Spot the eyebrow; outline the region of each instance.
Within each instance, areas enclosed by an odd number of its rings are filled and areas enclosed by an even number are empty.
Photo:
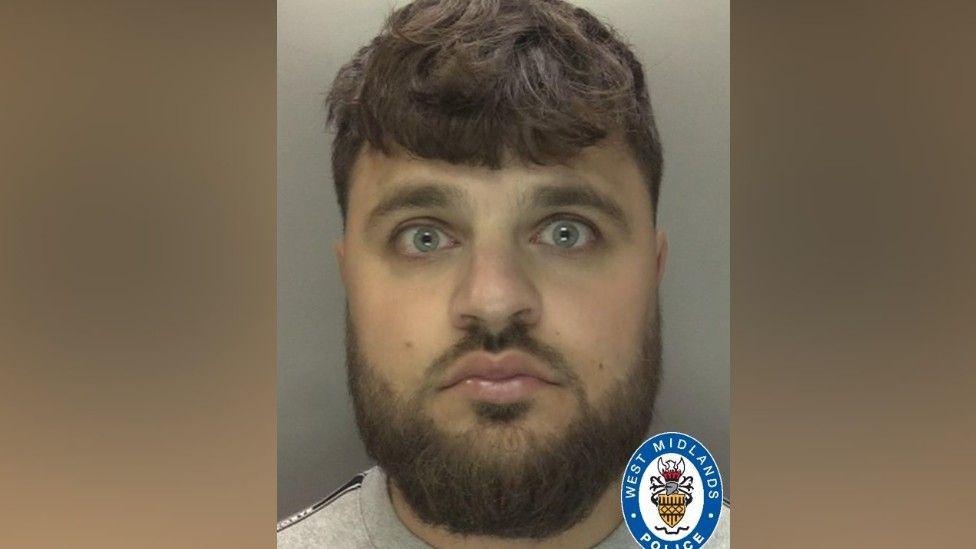
[[[385,218],[395,213],[405,210],[431,208],[449,209],[467,206],[467,194],[457,187],[441,184],[426,183],[398,188],[380,201],[368,214],[366,224],[367,229],[373,228]],[[549,184],[541,186],[532,191],[529,201],[531,207],[538,209],[576,206],[598,211],[610,219],[626,234],[630,234],[631,229],[622,207],[611,197],[584,183],[574,183],[566,185]]]
[[[588,185],[579,183],[568,185],[547,185],[539,187],[532,194],[531,203],[534,208],[554,208],[574,206],[587,208],[598,211],[613,221],[626,234],[630,234],[630,226],[622,207],[612,198]]]
[[[430,208],[441,208],[445,209],[458,206],[465,203],[466,192],[455,187],[439,184],[419,184],[400,188],[384,198],[371,210],[367,217],[366,228],[375,227],[383,218],[403,210]]]

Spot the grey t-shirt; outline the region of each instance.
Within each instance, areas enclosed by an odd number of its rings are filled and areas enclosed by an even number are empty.
[[[374,467],[364,473],[358,475],[326,499],[278,523],[277,548],[282,549],[341,548],[362,549],[402,548],[407,549],[430,549],[430,545],[413,535],[397,517],[387,490],[386,475],[380,467]],[[719,522],[713,534],[702,547],[709,549],[727,549],[730,545],[729,507],[724,505]],[[639,546],[622,521],[619,527],[595,547],[599,549],[635,548]]]

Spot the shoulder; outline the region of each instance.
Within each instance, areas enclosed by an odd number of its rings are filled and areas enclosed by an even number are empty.
[[[361,545],[368,546],[364,525],[359,503],[361,487],[369,471],[356,475],[343,485],[314,504],[277,523],[277,548],[282,549],[296,549],[310,547],[353,547]]]
[[[708,549],[726,549],[730,547],[731,531],[730,533],[731,515],[731,505],[727,502],[723,502],[723,504],[719,520],[712,534],[707,541],[702,547]]]

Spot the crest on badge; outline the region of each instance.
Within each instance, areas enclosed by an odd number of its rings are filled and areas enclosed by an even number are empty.
[[[651,476],[651,499],[657,507],[659,515],[667,527],[658,526],[654,529],[663,531],[668,534],[677,534],[690,528],[689,526],[678,526],[685,514],[687,507],[694,499],[694,480],[692,476],[684,476],[685,468],[684,458],[680,458],[677,462],[658,458],[657,463],[658,476]],[[668,527],[674,529],[669,531]]]

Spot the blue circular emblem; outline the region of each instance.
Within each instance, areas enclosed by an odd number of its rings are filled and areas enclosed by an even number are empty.
[[[653,549],[696,549],[706,542],[714,531],[722,512],[723,486],[717,463],[704,445],[689,435],[677,432],[666,432],[654,436],[643,443],[634,453],[628,463],[621,483],[621,502],[624,519],[631,534],[641,547]]]

